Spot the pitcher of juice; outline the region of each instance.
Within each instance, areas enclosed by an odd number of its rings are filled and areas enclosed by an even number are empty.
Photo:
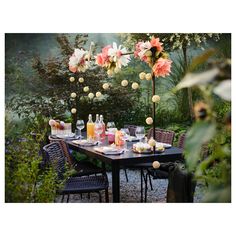
[[[93,115],[89,114],[87,125],[87,139],[93,139],[95,138],[94,125],[93,121],[92,120],[92,116]]]

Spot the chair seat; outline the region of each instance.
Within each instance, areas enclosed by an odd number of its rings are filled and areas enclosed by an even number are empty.
[[[103,173],[105,171],[102,168],[98,167],[90,162],[86,161],[81,161],[77,163],[73,166],[74,168],[77,172],[76,176],[92,175],[95,174]]]
[[[88,192],[94,192],[102,190],[104,190],[109,187],[107,186],[109,185],[106,177],[102,175],[100,176],[93,176],[75,177],[71,177],[67,180],[65,184],[64,189],[60,190],[59,192],[63,194],[72,194]]]
[[[151,168],[147,169],[148,174],[152,176],[154,180],[155,179],[168,179],[169,174],[168,173],[168,172],[163,170]]]

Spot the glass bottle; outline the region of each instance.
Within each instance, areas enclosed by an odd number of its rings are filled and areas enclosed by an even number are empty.
[[[105,129],[105,124],[103,120],[103,115],[100,115],[100,122],[102,126],[102,132],[100,136],[101,138],[101,140],[105,140],[106,134],[105,136],[105,131],[106,127]]]
[[[88,117],[87,128],[87,139],[94,139],[95,135],[94,128],[94,124],[92,120],[92,116],[90,113]]]

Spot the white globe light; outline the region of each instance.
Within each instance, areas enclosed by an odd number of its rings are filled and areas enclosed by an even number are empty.
[[[122,80],[121,84],[124,88],[125,87],[128,85],[128,81],[126,80]]]
[[[74,82],[75,80],[75,78],[73,77],[71,77],[69,78],[70,82]]]
[[[77,112],[76,108],[72,108],[71,111],[72,114],[75,114]]]
[[[94,98],[94,94],[93,93],[89,93],[88,96],[91,100],[92,99]]]
[[[142,81],[143,79],[144,81],[146,74],[145,72],[141,72],[139,75],[139,77]]]
[[[160,163],[158,161],[154,161],[152,164],[152,165],[154,169],[158,169],[160,167]]]
[[[160,101],[160,96],[158,95],[154,95],[152,98],[152,102],[157,103]]]
[[[151,80],[152,78],[152,74],[151,73],[147,73],[145,77],[147,81],[148,80]]]
[[[146,117],[146,122],[149,126],[150,125],[154,122],[153,121],[152,117],[148,117],[147,119]]]
[[[101,92],[96,92],[96,97],[98,98],[102,95]]]
[[[80,83],[83,83],[84,82],[84,78],[80,77],[79,80]]]
[[[104,91],[105,90],[109,89],[109,84],[108,83],[104,83],[102,87],[103,87]]]
[[[71,93],[71,98],[75,98],[77,96],[76,93],[72,92],[74,93]]]
[[[132,89],[136,90],[137,89],[139,88],[139,84],[135,82],[133,83],[132,84]]]
[[[85,92],[88,92],[89,91],[89,87],[87,86],[83,88],[84,93]]]

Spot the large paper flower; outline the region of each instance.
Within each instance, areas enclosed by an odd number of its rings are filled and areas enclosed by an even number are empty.
[[[111,45],[107,45],[107,46],[103,48],[101,53],[97,54],[97,56],[95,56],[97,66],[98,65],[104,67],[108,69],[108,74],[111,75],[115,72],[116,73],[120,70],[122,66],[127,66],[130,61],[130,56],[128,55],[123,55],[127,53],[126,47],[125,49],[121,44],[118,48],[117,46],[118,45],[114,42],[112,46]]]
[[[154,72],[155,76],[160,77],[158,76],[163,77],[168,76],[171,71],[171,65],[172,61],[168,59],[160,58],[159,58],[152,68],[153,72]]]
[[[69,59],[69,70],[74,73],[78,71],[79,72],[85,72],[87,68],[88,70],[89,65],[89,61],[87,60],[89,56],[89,55],[88,51],[84,51],[83,49],[75,49],[73,54]]]

